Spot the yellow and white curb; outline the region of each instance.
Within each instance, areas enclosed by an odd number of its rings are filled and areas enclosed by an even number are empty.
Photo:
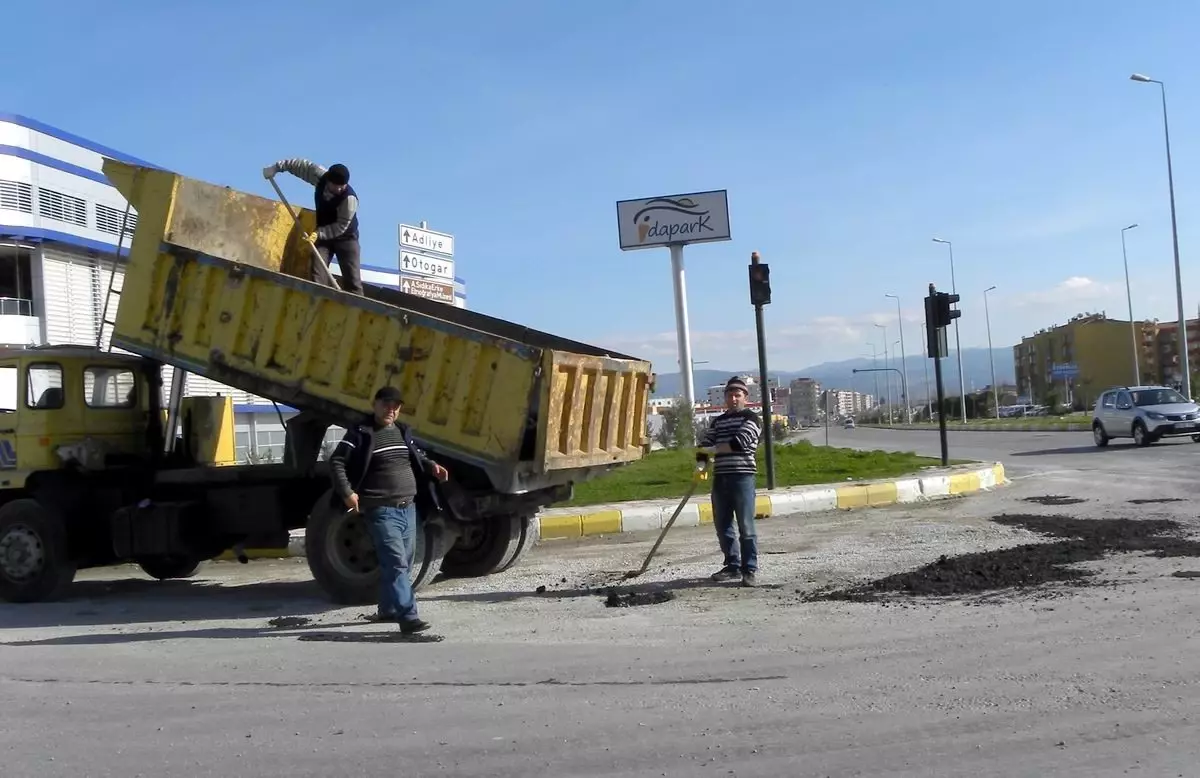
[[[998,462],[991,464],[976,464],[937,470],[928,474],[899,479],[786,488],[772,491],[760,490],[756,497],[756,518],[903,504],[965,495],[990,490],[1008,483],[1003,465]],[[662,529],[678,505],[678,499],[635,502],[592,506],[582,509],[551,509],[541,512],[538,517],[541,540],[566,539]],[[712,523],[712,508],[709,496],[699,496],[688,501],[674,526],[696,526]]]
[[[1008,483],[1002,462],[990,464],[976,464],[933,470],[927,474],[898,479],[785,488],[772,491],[760,490],[756,497],[756,518],[904,504],[966,495],[990,490]],[[545,509],[535,518],[541,541],[618,534],[662,529],[678,505],[678,498],[667,500],[640,501],[572,508]],[[290,532],[288,548],[246,549],[245,554],[249,559],[305,557],[304,529],[297,529]],[[691,498],[674,526],[699,526],[713,522],[711,501],[707,495]],[[231,550],[217,558],[228,561],[237,559]]]

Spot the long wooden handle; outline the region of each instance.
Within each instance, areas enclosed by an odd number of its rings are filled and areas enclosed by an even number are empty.
[[[336,289],[340,289],[320,253],[313,244],[305,240],[312,252],[314,260],[313,264],[318,274],[322,276],[321,281],[326,285]],[[273,177],[268,179],[279,197],[291,215],[297,227],[302,229],[298,213],[290,203]]]

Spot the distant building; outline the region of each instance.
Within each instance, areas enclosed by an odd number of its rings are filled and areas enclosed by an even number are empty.
[[[649,410],[651,414],[657,414],[666,409],[674,407],[675,403],[675,398],[651,398],[649,402]]]
[[[1065,324],[1041,330],[1025,338],[1012,349],[1018,395],[1030,398],[1035,404],[1048,404],[1052,399],[1079,408],[1091,407],[1099,393],[1112,386],[1134,383],[1133,356],[1135,339],[1142,384],[1163,383],[1177,386],[1181,381],[1177,343],[1178,324],[1153,321],[1136,321],[1131,329],[1130,321],[1109,319],[1103,314],[1078,314]],[[1200,320],[1190,320],[1188,324],[1189,353],[1193,366],[1200,357]]]
[[[828,408],[829,412],[832,416],[853,416],[863,412],[874,406],[875,398],[871,395],[850,390],[830,389],[821,394],[820,405],[822,409]]]
[[[789,387],[789,398],[788,415],[800,423],[811,423],[817,421],[821,416],[822,409],[821,402],[821,388],[819,382],[812,378],[802,377],[792,380]]]

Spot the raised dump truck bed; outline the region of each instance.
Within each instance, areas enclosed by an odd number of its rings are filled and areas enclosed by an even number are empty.
[[[113,333],[113,345],[322,417],[346,425],[368,411],[373,393],[382,385],[398,386],[406,400],[402,415],[432,451],[483,471],[498,493],[521,493],[575,482],[642,456],[651,376],[649,363],[492,317],[374,286],[364,298],[305,280],[310,263],[292,218],[281,203],[158,170],[106,160],[103,171],[139,212]],[[300,214],[311,225],[311,211]]]

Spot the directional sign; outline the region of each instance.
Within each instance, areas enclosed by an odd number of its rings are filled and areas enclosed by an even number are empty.
[[[437,254],[446,257],[452,257],[454,253],[454,236],[404,224],[399,224],[399,241],[402,248]]]
[[[448,304],[454,304],[454,288],[452,283],[446,283],[419,276],[412,276],[401,274],[400,288],[403,293],[409,294]]]
[[[1052,365],[1051,374],[1054,379],[1069,379],[1077,377],[1079,373],[1078,365],[1071,363],[1057,363]]]
[[[425,276],[453,282],[454,278],[454,262],[450,259],[411,252],[401,249],[399,263],[401,273]]]

